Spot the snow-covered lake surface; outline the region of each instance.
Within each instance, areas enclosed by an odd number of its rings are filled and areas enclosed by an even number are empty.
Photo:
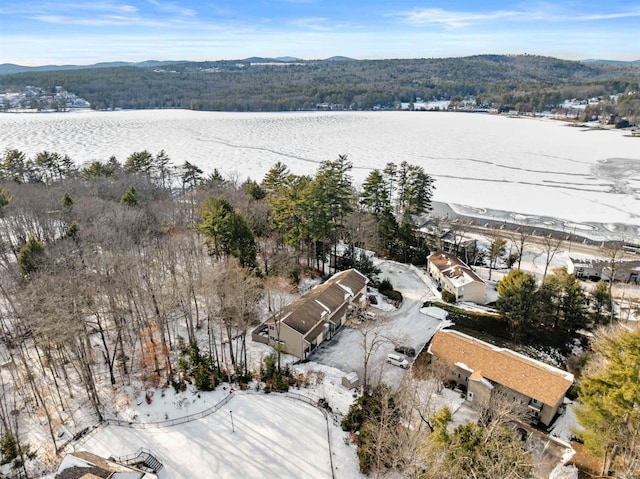
[[[592,222],[608,225],[622,224],[640,226],[640,139],[627,136],[621,131],[586,129],[547,119],[528,119],[484,114],[407,112],[309,112],[287,113],[230,113],[175,110],[146,110],[140,111],[50,113],[46,114],[0,114],[0,151],[16,148],[32,156],[44,150],[67,154],[79,164],[94,160],[106,160],[114,154],[122,163],[132,152],[146,149],[155,154],[164,148],[175,164],[194,163],[208,173],[215,168],[242,181],[248,176],[259,181],[274,163],[282,161],[296,174],[312,174],[321,162],[347,153],[354,166],[352,176],[360,184],[372,168],[383,168],[387,162],[419,164],[436,179],[435,201],[472,207],[463,210],[481,215],[490,210],[512,211],[523,215],[544,216],[567,220],[569,229],[578,229],[581,224]]]

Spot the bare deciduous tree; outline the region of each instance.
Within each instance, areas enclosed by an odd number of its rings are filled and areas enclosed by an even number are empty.
[[[508,236],[515,248],[518,256],[518,269],[521,269],[521,264],[525,246],[532,234],[532,230],[527,226],[523,223],[519,223],[516,228],[507,232]]]
[[[543,250],[545,254],[545,266],[542,281],[546,278],[549,266],[553,260],[553,259],[563,245],[565,240],[562,236],[555,237],[551,234],[543,235],[541,239]]]

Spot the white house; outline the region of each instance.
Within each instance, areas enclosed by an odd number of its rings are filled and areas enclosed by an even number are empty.
[[[567,272],[576,276],[576,278],[584,278],[588,279],[609,281],[611,277],[611,265],[609,260],[601,258],[570,257],[567,261]],[[614,281],[629,283],[640,283],[640,260],[620,259],[615,262],[615,268]]]
[[[485,300],[485,283],[471,268],[453,254],[438,250],[431,254],[427,259],[427,265],[428,271],[442,289],[455,295],[457,301],[467,301],[480,304],[484,304]]]

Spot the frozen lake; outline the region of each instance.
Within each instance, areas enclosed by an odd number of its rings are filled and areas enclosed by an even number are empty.
[[[492,215],[491,210],[511,211],[527,216],[547,216],[566,220],[569,229],[588,222],[599,223],[616,231],[616,223],[640,227],[640,138],[627,137],[620,131],[600,131],[571,126],[552,120],[515,118],[482,114],[406,112],[310,112],[288,113],[230,113],[175,110],[146,110],[140,111],[51,113],[47,114],[0,114],[0,151],[17,148],[31,157],[44,150],[67,154],[79,164],[95,160],[106,160],[114,154],[122,163],[132,152],[146,149],[155,154],[163,148],[177,165],[188,161],[199,166],[208,174],[215,168],[242,181],[248,176],[259,181],[276,161],[285,162],[294,174],[313,173],[321,162],[347,153],[354,166],[352,176],[360,184],[372,168],[384,168],[387,162],[419,164],[436,179],[435,200],[453,205],[454,209],[480,215]]]

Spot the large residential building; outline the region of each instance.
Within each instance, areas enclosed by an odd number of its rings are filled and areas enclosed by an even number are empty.
[[[487,404],[491,399],[492,392],[497,385],[502,386],[513,399],[527,405],[533,417],[546,426],[550,425],[562,404],[566,393],[575,380],[572,374],[504,348],[500,348],[453,330],[439,330],[435,334],[429,347],[429,353],[451,366],[453,380],[466,388],[466,400],[479,404]]]
[[[457,301],[464,301],[473,302],[479,304],[484,304],[485,300],[485,282],[468,266],[454,255],[438,249],[427,258],[427,267],[430,274],[442,289],[455,295]]]
[[[258,326],[252,333],[253,340],[274,346],[279,343],[283,351],[299,358],[304,359],[324,341],[331,338],[345,322],[349,310],[354,307],[366,304],[366,294],[367,278],[355,269],[351,269],[336,274],[324,283],[317,286],[301,298],[290,304]]]
[[[611,277],[611,264],[610,260],[603,258],[577,257],[570,257],[567,261],[567,272],[576,276],[576,278],[585,279],[610,281]],[[636,259],[624,259],[616,259],[615,267],[614,281],[626,283],[640,283],[640,260]]]

